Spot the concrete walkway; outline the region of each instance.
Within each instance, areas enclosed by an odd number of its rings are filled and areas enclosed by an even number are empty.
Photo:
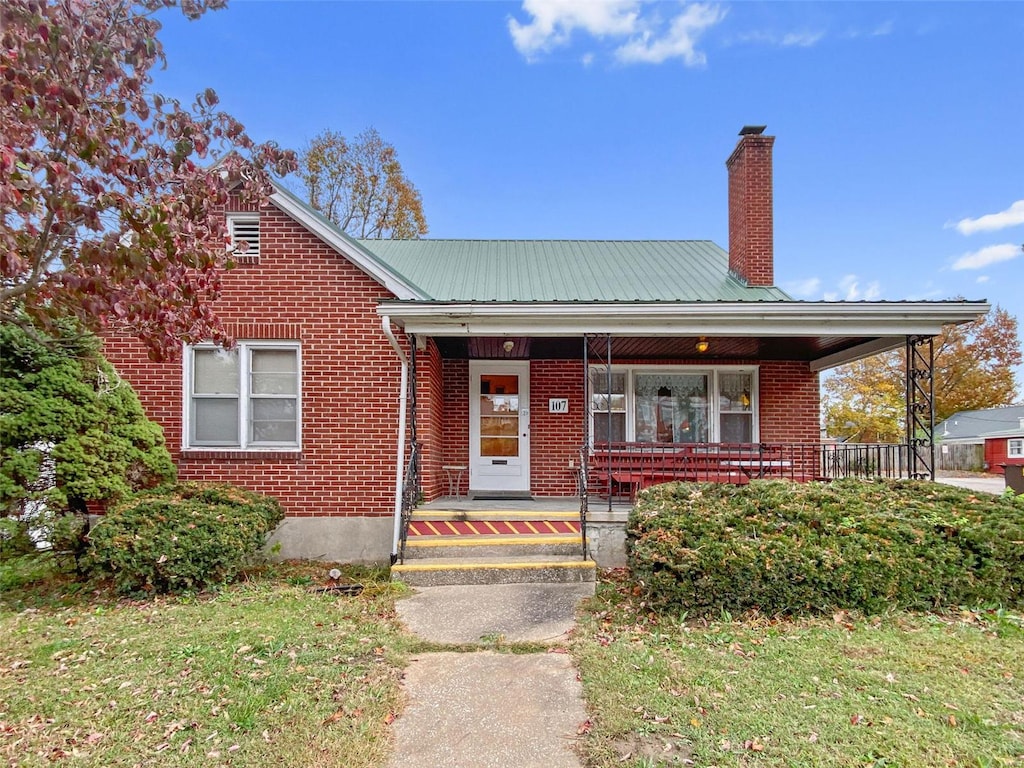
[[[550,652],[520,655],[490,651],[425,653],[413,659],[404,680],[407,707],[393,725],[394,749],[387,768],[404,768],[412,764],[424,768],[578,768],[582,766],[573,748],[580,726],[587,718],[576,670],[568,653]],[[593,593],[593,584],[515,584],[511,585],[428,587],[397,603],[399,618],[418,636],[431,642],[464,644],[502,639],[506,642],[561,642],[573,625],[576,606],[583,597]]]
[[[936,481],[941,483],[977,491],[1000,495],[1005,492],[1006,486],[1005,478],[1001,476],[986,476],[978,475],[967,477],[937,476]]]

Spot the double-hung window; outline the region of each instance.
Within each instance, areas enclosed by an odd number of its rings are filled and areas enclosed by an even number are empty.
[[[1007,444],[1008,452],[1008,458],[1024,458],[1024,438],[1017,438],[1015,439],[1009,439]]]
[[[231,350],[209,345],[186,347],[185,384],[186,448],[282,449],[300,448],[300,348],[296,343],[241,341]]]
[[[590,371],[591,432],[594,443],[622,441],[646,443],[700,443],[711,442],[746,443],[758,440],[756,417],[756,369],[731,367],[707,368],[612,366],[610,377],[608,367],[595,366]]]

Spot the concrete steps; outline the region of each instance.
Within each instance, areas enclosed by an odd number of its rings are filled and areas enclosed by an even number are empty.
[[[438,510],[418,511],[414,514],[407,539],[404,563],[392,566],[392,579],[414,586],[595,582],[596,568],[592,560],[584,560],[578,515],[571,513],[494,509],[481,511]]]

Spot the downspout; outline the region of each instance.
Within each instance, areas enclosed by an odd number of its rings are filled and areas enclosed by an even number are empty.
[[[397,457],[395,475],[394,508],[394,519],[391,558],[392,565],[397,561],[402,520],[402,504],[405,455],[405,437],[407,417],[407,395],[409,368],[408,358],[393,333],[389,316],[382,314],[381,319],[383,332],[398,356],[401,363],[401,380],[399,402],[399,419],[397,445]]]

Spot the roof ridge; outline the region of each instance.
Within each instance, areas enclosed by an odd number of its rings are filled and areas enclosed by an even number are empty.
[[[424,237],[426,238],[356,238],[358,242],[377,243],[432,243],[449,242],[472,243],[714,243],[710,238],[561,238],[441,238]]]

